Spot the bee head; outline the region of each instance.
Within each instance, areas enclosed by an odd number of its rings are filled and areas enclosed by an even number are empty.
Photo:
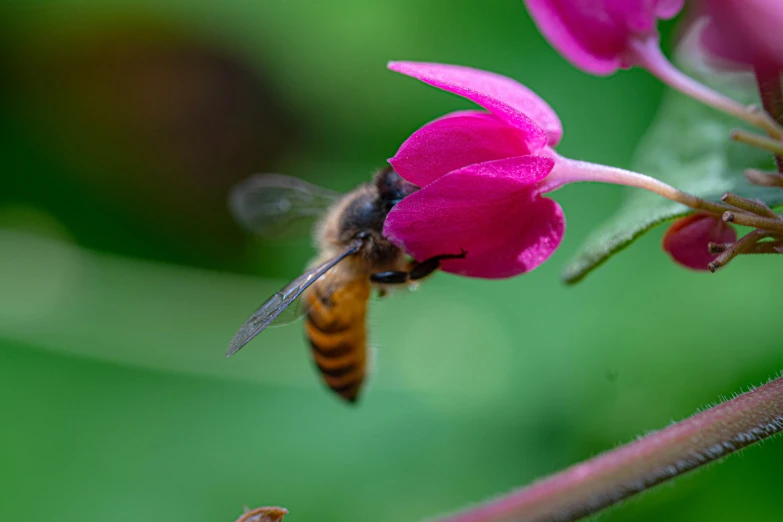
[[[382,202],[386,203],[389,209],[398,203],[405,197],[420,189],[403,178],[390,166],[381,170],[375,175],[374,182],[380,198]]]

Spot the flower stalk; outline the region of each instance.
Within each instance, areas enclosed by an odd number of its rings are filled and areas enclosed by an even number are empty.
[[[687,75],[675,67],[662,52],[656,39],[643,39],[630,42],[630,49],[636,63],[646,69],[665,84],[674,89],[705,104],[735,117],[763,130],[770,136],[779,140],[783,137],[783,126],[766,112],[754,106],[745,106],[706,86]]]
[[[774,153],[776,156],[783,155],[783,142],[749,132],[739,129],[733,129],[730,134],[730,138],[735,141],[744,143],[760,149]]]
[[[583,181],[608,183],[636,187],[656,193],[670,200],[677,202],[694,209],[721,214],[734,208],[722,203],[708,201],[677,189],[657,179],[643,174],[614,167],[565,158],[550,151],[549,155],[557,156],[554,167],[541,186],[542,191],[549,191],[554,190],[568,183]]]
[[[738,212],[728,211],[723,213],[723,220],[729,223],[734,223],[740,225],[751,227],[766,231],[774,232],[779,234],[783,233],[783,220],[767,218],[756,215],[743,212]]]
[[[773,241],[760,241],[744,252],[742,254],[783,254],[783,241],[777,240]],[[735,243],[709,243],[710,254],[720,254],[732,247]]]
[[[783,241],[777,240],[775,241],[765,241],[756,243],[752,248],[745,252],[742,253],[747,254],[783,254]],[[730,247],[729,244],[726,248]]]
[[[783,87],[781,84],[781,72],[777,67],[773,66],[755,65],[754,70],[763,107],[768,114],[780,124],[783,124]],[[778,172],[783,173],[783,156],[776,154],[775,159]]]
[[[572,467],[521,489],[460,513],[440,519],[439,522],[516,522],[573,521],[593,514],[661,483],[682,475],[769,437],[783,430],[783,378],[778,378],[762,386],[650,435]]]
[[[783,241],[768,241],[756,243],[753,248],[745,254],[783,254]]]
[[[752,250],[758,241],[769,235],[762,230],[756,230],[749,233],[733,244],[722,253],[712,262],[708,264],[708,268],[711,272],[715,272],[719,268],[727,264],[738,255],[746,253]]]
[[[774,219],[782,219],[780,215],[775,212],[767,205],[761,202],[748,199],[732,193],[725,193],[721,198],[722,201],[739,209],[747,211],[757,215]]]
[[[745,169],[745,176],[748,181],[759,186],[783,188],[783,175],[777,173],[765,172],[755,169]]]

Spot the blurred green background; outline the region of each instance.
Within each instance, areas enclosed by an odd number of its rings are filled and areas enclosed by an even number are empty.
[[[783,366],[779,328],[780,260],[743,257],[719,275],[689,273],[670,262],[659,247],[660,231],[653,232],[572,289],[560,284],[558,273],[591,229],[614,212],[624,194],[619,187],[572,185],[555,194],[567,212],[569,230],[553,260],[531,274],[507,281],[480,281],[439,274],[415,293],[402,293],[371,307],[376,372],[357,409],[346,407],[323,389],[312,368],[300,324],[267,331],[237,357],[225,361],[222,354],[236,329],[259,303],[298,273],[313,254],[307,237],[269,246],[244,235],[231,220],[225,204],[228,187],[254,172],[285,172],[340,191],[366,180],[411,132],[429,119],[471,104],[385,70],[386,60],[403,59],[460,63],[508,74],[536,90],[558,111],[566,129],[561,154],[625,167],[655,111],[663,89],[643,71],[630,71],[605,79],[588,77],[569,66],[539,37],[519,0],[231,1],[40,0],[0,5],[0,158],[0,521],[234,521],[245,505],[283,504],[291,522],[417,521],[508,490],[693,413],[697,408],[768,378]],[[613,509],[603,520],[745,520],[779,513],[779,477],[783,444],[777,440]]]

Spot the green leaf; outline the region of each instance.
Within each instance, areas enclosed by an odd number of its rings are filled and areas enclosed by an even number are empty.
[[[751,185],[743,176],[746,168],[773,169],[772,154],[729,140],[730,129],[748,127],[738,120],[668,88],[665,93],[660,109],[650,128],[640,143],[631,166],[632,170],[660,179],[680,189],[708,200],[718,201],[725,192],[733,192],[748,198],[758,199],[771,206],[783,205],[783,191]],[[583,279],[586,275],[655,226],[690,213],[691,209],[644,190],[633,188],[616,214],[591,235],[561,276],[567,284],[573,284]],[[687,56],[682,53],[675,62],[681,69],[705,84],[743,103],[760,105],[754,78],[748,73],[730,73],[712,70],[695,55]]]

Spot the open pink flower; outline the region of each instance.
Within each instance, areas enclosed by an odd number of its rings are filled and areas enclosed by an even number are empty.
[[[657,19],[671,19],[682,9],[685,0],[524,0],[527,8],[541,32],[562,55],[580,69],[595,75],[607,75],[636,64],[635,47],[641,42],[653,41],[656,47],[658,42]]]
[[[444,271],[471,277],[490,278],[507,278],[530,271],[548,259],[561,242],[565,227],[563,212],[557,202],[542,196],[568,183],[590,181],[634,186],[655,192],[676,201],[679,191],[649,176],[612,167],[564,158],[553,151],[562,136],[562,127],[554,111],[537,95],[517,82],[503,76],[462,66],[411,62],[391,62],[388,68],[473,101],[488,111],[462,111],[452,113],[428,123],[410,136],[389,161],[402,178],[422,188],[398,203],[387,217],[383,234],[419,261],[435,256],[467,252],[465,259],[451,259],[441,262]]]
[[[386,220],[383,234],[419,261],[436,255],[468,252],[465,259],[445,260],[442,265],[445,271],[472,277],[491,278],[511,277],[534,269],[546,260],[560,244],[565,228],[563,212],[557,202],[541,197],[539,185],[553,169],[554,159],[534,155],[558,143],[563,131],[555,112],[533,92],[511,79],[491,73],[460,66],[407,62],[392,62],[388,68],[474,101],[489,111],[465,111],[453,113],[425,125],[404,142],[390,163],[403,178],[423,188],[396,205]]]
[[[709,243],[734,243],[737,238],[736,232],[733,227],[722,220],[720,216],[704,213],[697,213],[676,220],[667,231],[663,239],[662,246],[678,264],[694,270],[706,271],[710,263],[716,259],[717,255],[709,253],[708,248]]]
[[[783,39],[780,34],[783,23],[783,2],[779,0],[701,0],[698,5],[702,14],[709,18],[702,34],[702,42],[712,54],[729,61],[750,66],[783,69]]]

